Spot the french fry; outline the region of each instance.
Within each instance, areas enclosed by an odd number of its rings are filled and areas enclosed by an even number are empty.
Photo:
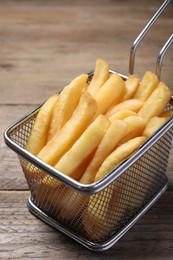
[[[114,218],[109,219],[109,215],[111,215],[112,209],[118,207],[122,208],[121,201],[123,197],[123,183],[119,182],[118,187],[114,188],[112,183],[112,187],[105,188],[102,192],[96,194],[91,197],[87,208],[87,212],[83,218],[83,224],[87,233],[88,233],[93,240],[98,239],[108,234],[121,218],[125,212],[125,206],[118,215],[114,215]],[[135,150],[145,141],[145,137],[139,137],[129,141],[129,142],[117,148],[105,159],[96,175],[95,180],[96,182],[102,178],[116,167],[119,163],[130,155]]]
[[[111,122],[113,122],[117,120],[122,120],[126,118],[126,117],[133,116],[137,116],[137,113],[134,112],[130,110],[126,109],[119,111],[108,118]]]
[[[98,148],[94,149],[90,155],[85,159],[84,160],[74,171],[71,176],[73,178],[74,175],[76,177],[74,178],[80,182],[80,179],[82,175],[83,175],[87,168],[94,155],[96,150],[98,150],[96,149]]]
[[[108,111],[105,115],[109,118],[109,117],[118,112],[122,110],[130,110],[134,112],[138,112],[143,105],[144,103],[143,101],[136,99],[130,99],[125,101],[124,101],[114,106],[110,109]]]
[[[31,180],[30,182],[29,180],[29,188],[31,188],[33,184],[33,180],[36,180],[35,185],[35,189],[39,184],[40,183],[41,183],[45,176],[44,172],[38,168],[34,166],[31,162],[23,161],[22,160],[21,164],[23,171],[25,175],[26,179]]]
[[[119,184],[119,186],[115,187],[111,184],[102,191],[98,193],[91,196],[88,205],[87,209],[85,210],[85,214],[83,214],[82,222],[84,226],[85,230],[89,236],[90,239],[94,242],[95,240],[102,239],[107,235],[109,235],[110,231],[115,227],[122,218],[125,213],[126,208],[125,206],[121,204],[121,199],[123,202],[123,185]],[[117,209],[117,210],[116,212],[115,209]],[[114,212],[114,214],[111,213]],[[119,211],[118,208],[120,209]]]
[[[94,182],[95,175],[99,168],[102,162],[109,154],[113,149],[115,146],[123,136],[125,132],[128,124],[121,120],[117,120],[117,121],[111,124],[107,130],[96,151],[94,155],[90,156],[94,158],[90,161],[91,157],[85,161],[85,165],[89,160],[90,162],[84,174],[79,168],[75,171],[75,176],[72,177],[76,179],[78,179],[78,174],[82,175],[81,179],[78,181],[81,183],[89,184],[93,182]],[[88,204],[89,198],[89,196],[81,194],[76,195],[76,193],[70,189],[68,189],[68,190],[64,195],[61,201],[62,205],[62,209],[60,213],[61,218],[66,219],[74,219],[81,211],[85,209]],[[82,167],[83,169],[83,164]]]
[[[64,88],[60,94],[59,100],[56,105],[54,109],[50,127],[49,132],[48,141],[55,135],[58,130],[62,128],[72,115],[72,114],[77,106],[83,90],[85,89],[86,83],[88,78],[88,74],[82,74],[74,79],[69,85]]]
[[[84,194],[81,194],[69,188],[67,188],[66,191],[61,198],[61,200],[59,204],[61,209],[59,215],[60,218],[65,220],[74,219],[82,213],[86,208],[88,204],[89,200],[89,196]]]
[[[132,75],[131,74],[125,82],[125,87],[126,91],[124,95],[122,97],[121,102],[132,98],[137,90],[139,86],[140,80],[136,77],[138,76]]]
[[[156,75],[151,72],[152,71],[147,71],[144,75],[142,79],[141,83],[136,93],[135,92],[134,98],[139,99],[143,101],[146,101],[152,93],[153,91],[157,86],[159,82],[159,81]]]
[[[94,74],[92,79],[87,89],[89,93],[93,96],[95,96],[98,91],[107,80],[109,77],[109,68],[108,64],[102,59],[100,57],[96,62]]]
[[[46,212],[51,208],[54,208],[54,213],[57,211],[59,213],[61,205],[61,201],[63,196],[66,192],[67,191],[67,187],[61,183],[58,184],[60,185],[57,185],[56,180],[50,176],[46,176],[43,180],[44,181],[40,182],[35,190],[34,199],[36,202],[36,203],[40,205],[40,208]],[[51,216],[54,217],[56,217],[56,213],[55,216]],[[50,211],[49,214],[51,214]]]
[[[62,196],[61,201],[61,210],[59,214],[59,215],[61,218],[66,220],[71,219],[75,219],[76,217],[77,216],[83,212],[87,206],[88,205],[89,197],[88,195],[80,194],[79,193],[74,191],[70,188],[67,188],[65,194]],[[73,172],[71,177],[75,176],[75,179],[79,180],[83,173],[86,169],[88,164],[93,156],[95,152],[94,150],[77,168],[74,172]]]
[[[147,137],[148,138],[156,132],[168,119],[167,117],[156,117],[158,116],[151,118],[148,122],[142,134],[142,135]]]
[[[125,89],[125,84],[122,78],[117,74],[112,74],[109,78],[100,89],[97,93],[96,92],[95,98],[97,102],[97,110],[96,115],[100,114],[104,114],[109,107],[114,103],[116,103],[116,102],[124,91]]]
[[[52,116],[53,110],[58,100],[59,96],[59,94],[54,94],[56,95],[51,96],[43,105],[39,111],[33,126],[29,137],[26,145],[26,149],[31,153],[35,155],[37,155],[40,151],[46,144],[48,136],[48,132]]]
[[[163,112],[158,116],[163,117],[164,117],[168,119],[173,116],[173,110],[168,110],[170,111],[165,111]]]
[[[104,160],[96,175],[95,180],[96,181],[97,181],[102,178],[114,169],[119,163],[125,159],[141,145],[146,139],[146,137],[142,136],[140,136],[132,139],[118,147]]]
[[[138,115],[142,117],[148,122],[152,117],[157,116],[161,113],[166,106],[169,101],[171,97],[171,93],[168,87],[162,82],[160,82],[158,86],[153,92],[151,95],[146,101],[140,110],[139,109]]]
[[[99,145],[93,157],[86,170],[79,181],[79,182],[87,184],[94,182],[95,176],[99,168],[104,160],[112,151],[116,145],[121,140],[125,133],[128,125],[127,124],[127,123],[122,120],[118,120],[112,123],[111,123],[107,131]]]
[[[119,145],[120,145],[136,137],[141,136],[146,124],[146,121],[141,117],[137,115],[138,116],[130,116],[124,119],[125,120],[122,120],[126,122],[128,126],[126,132],[124,136],[119,143]]]
[[[120,181],[116,187],[112,186],[115,184],[110,185],[102,191],[96,194],[91,196],[88,205],[87,210],[83,217],[83,223],[85,230],[88,234],[92,240],[96,240],[102,238],[110,232],[116,225],[120,220],[125,213],[126,207],[121,204],[121,199],[123,202],[124,193],[122,188],[126,185]],[[121,146],[117,148],[105,159],[96,175],[95,180],[96,182],[102,178],[115,168],[120,162],[126,158],[133,152],[145,141],[146,137],[138,137],[129,141]],[[117,212],[120,214],[115,214],[112,217],[112,212],[116,208],[122,209]]]
[[[90,123],[96,111],[96,102],[88,92],[84,92],[80,99],[78,106],[74,112],[72,116],[67,122],[62,129],[60,129],[57,133],[38,154],[38,158],[51,165],[54,166],[57,162],[62,156],[71,146],[83,132]]]
[[[86,158],[91,154],[94,149],[98,146],[104,135],[110,123],[110,122],[105,116],[101,115],[99,115],[88,127],[74,144],[67,153],[64,154],[64,155],[55,166],[55,168],[67,175],[70,176],[75,179],[76,177],[75,175],[71,176],[72,174],[75,170],[84,160]]]

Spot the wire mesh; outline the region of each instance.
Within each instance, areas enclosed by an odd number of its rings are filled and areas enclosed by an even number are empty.
[[[19,159],[28,184],[31,192],[32,200],[35,205],[67,230],[81,238],[94,243],[103,243],[113,237],[128,224],[131,219],[135,217],[138,213],[160,190],[165,184],[167,180],[165,173],[169,156],[173,132],[173,128],[166,132],[152,147],[131,166],[109,185],[101,191],[95,194],[89,195],[80,193],[67,186],[56,179],[50,176],[45,171],[41,170],[29,161],[20,156]],[[35,114],[27,119],[22,123],[15,127],[10,134],[10,138],[18,145],[25,148],[27,140],[36,116]],[[167,110],[172,109],[172,105],[168,105]]]

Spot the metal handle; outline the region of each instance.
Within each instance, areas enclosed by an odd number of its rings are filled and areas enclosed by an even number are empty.
[[[158,56],[156,64],[156,75],[157,75],[159,80],[160,80],[161,74],[161,70],[163,58],[170,45],[173,43],[173,33],[162,48]]]
[[[129,69],[129,73],[132,74],[133,74],[134,70],[134,67],[135,55],[137,47],[146,34],[157,19],[171,1],[172,0],[165,0],[163,3],[151,19],[144,28],[138,36],[133,43],[131,47],[130,54]]]

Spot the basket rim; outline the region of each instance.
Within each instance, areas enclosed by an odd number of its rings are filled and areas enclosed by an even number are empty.
[[[23,123],[36,114],[41,107],[45,102],[36,107],[11,125],[5,130],[3,136],[4,136],[4,140],[7,146],[19,155],[42,170],[49,175],[57,180],[62,182],[78,192],[86,194],[93,194],[98,192],[104,189],[110,184],[117,178],[133,164],[159,140],[173,125],[173,116],[161,127],[149,138],[141,145],[137,151],[128,158],[123,161],[113,170],[104,177],[96,182],[89,184],[83,184],[75,180],[68,176],[46,163],[17,144],[11,139],[10,135],[12,131],[13,131]],[[128,77],[120,73],[118,73],[122,78],[127,79]],[[113,73],[117,73],[117,72],[111,70],[109,71]],[[93,72],[88,73],[88,75],[91,76]]]

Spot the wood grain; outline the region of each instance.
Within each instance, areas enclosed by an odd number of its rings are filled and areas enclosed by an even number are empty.
[[[29,1],[22,5],[20,1],[7,6],[3,4],[0,8],[0,41],[1,45],[0,78],[4,79],[1,88],[3,95],[0,95],[0,104],[36,104],[40,103],[57,89],[64,87],[71,79],[83,72],[87,72],[93,69],[96,58],[100,56],[105,58],[109,63],[112,68],[123,73],[128,74],[128,69],[129,52],[132,42],[158,7],[161,1],[156,1],[148,2],[147,11],[145,3],[136,4],[132,0],[130,4],[119,1],[108,4],[104,1],[99,5],[92,6],[92,0],[86,5],[80,5],[79,1],[76,5],[53,2],[50,6],[45,2],[39,5],[34,5],[34,2],[29,3]],[[142,75],[146,69],[155,69],[155,62],[157,54],[163,44],[172,32],[172,22],[171,15],[173,10],[171,6],[166,13],[157,23],[150,33],[146,36],[137,53],[136,66],[136,73]],[[171,81],[171,58],[166,59],[164,78],[166,77],[168,85]],[[164,36],[160,31],[164,30]]]
[[[95,259],[121,259],[134,259],[134,257],[139,260],[146,259],[172,259],[173,251],[172,243],[173,237],[173,217],[172,219],[173,209],[172,204],[173,196],[173,192],[167,192],[143,218],[115,245],[109,250],[103,253],[95,253],[91,252],[68,237],[45,224],[29,213],[26,207],[26,203],[29,193],[22,191],[16,193],[15,191],[1,191],[0,194],[1,199],[0,206],[0,212],[1,216],[0,221],[0,259],[27,259],[39,259],[53,259],[56,255],[56,259]]]
[[[168,190],[159,201],[118,243],[109,250],[103,253],[93,253],[83,247],[66,236],[45,224],[28,212],[26,205],[29,194],[28,187],[15,153],[8,149],[5,144],[2,135],[5,128],[50,96],[50,95],[68,84],[75,76],[93,69],[97,57],[104,57],[109,63],[111,68],[128,75],[129,50],[133,41],[163,1],[159,0],[146,1],[130,0],[132,1],[110,0],[76,0],[72,2],[68,0],[50,1],[45,0],[17,1],[0,1],[0,162],[0,259],[89,259],[117,259],[121,260],[142,259],[172,260],[173,254],[173,208],[172,204],[173,198],[173,147],[171,150],[167,173],[169,180],[169,186]],[[150,69],[154,71],[156,58],[160,49],[172,32],[173,22],[173,5],[171,4],[156,23],[139,47],[135,64],[135,73],[141,77],[146,70]],[[162,79],[169,85],[173,94],[172,67],[172,46],[168,51],[163,63]]]

